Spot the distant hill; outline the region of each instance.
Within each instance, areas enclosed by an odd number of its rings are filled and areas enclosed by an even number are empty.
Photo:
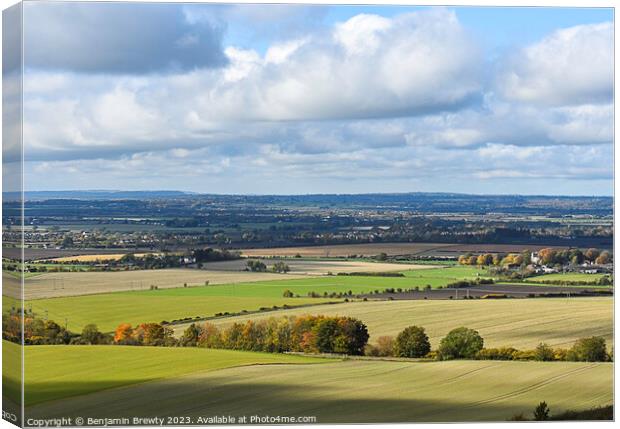
[[[93,200],[104,199],[147,199],[170,198],[177,198],[195,195],[191,193],[179,191],[131,191],[109,190],[86,190],[82,191],[31,191],[25,192],[25,200],[70,199]],[[20,194],[16,192],[7,192],[3,194],[3,198],[7,200],[15,200],[20,198]]]

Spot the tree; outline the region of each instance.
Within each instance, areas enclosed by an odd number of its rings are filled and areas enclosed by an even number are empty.
[[[201,330],[197,324],[192,323],[184,332],[179,341],[179,346],[189,347],[193,347],[197,346],[199,338],[200,338]]]
[[[133,333],[133,329],[131,325],[125,323],[121,324],[116,328],[114,338],[114,342],[120,344],[126,344],[132,339]]]
[[[534,416],[534,420],[538,421],[542,421],[549,420],[549,413],[550,411],[545,401],[539,403],[537,407],[535,409],[533,414]]]
[[[294,297],[294,293],[291,290],[287,289],[283,291],[283,297],[287,298],[291,298]]]
[[[282,261],[278,261],[272,266],[272,270],[273,272],[282,273],[286,273],[290,271],[290,267]]]
[[[611,263],[611,256],[609,252],[605,251],[604,251],[595,259],[595,263],[599,265]]]
[[[442,339],[438,351],[438,357],[443,360],[465,358],[474,358],[477,353],[483,348],[484,342],[482,338],[477,331],[464,327],[459,327],[449,332],[447,336]]]
[[[534,352],[534,359],[538,361],[554,361],[554,350],[545,343],[540,343],[536,348]]]
[[[554,263],[555,262],[556,252],[554,249],[550,248],[543,248],[545,249],[541,249],[538,253],[540,260],[540,262],[544,265],[549,265]]]
[[[425,356],[430,352],[431,348],[428,336],[426,334],[424,328],[416,326],[410,326],[401,331],[396,338],[395,345],[394,344],[395,355],[400,357],[417,358]]]
[[[492,264],[493,262],[493,255],[489,253],[485,253],[487,254],[481,254],[477,257],[476,264],[480,266],[487,266]]]
[[[377,351],[377,356],[392,356],[394,353],[394,338],[391,336],[382,336],[377,339],[376,345]]]
[[[81,335],[81,339],[85,342],[92,345],[99,344],[103,342],[104,335],[100,332],[95,324],[87,324],[83,329]]]
[[[586,260],[593,263],[600,254],[599,250],[594,248],[591,248],[587,250],[584,255]]]
[[[263,262],[255,260],[248,260],[246,264],[249,269],[253,272],[266,272],[267,269],[266,266]]]
[[[597,336],[579,339],[568,352],[567,357],[568,360],[575,361],[598,362],[607,360],[607,354],[606,343],[603,337]]]

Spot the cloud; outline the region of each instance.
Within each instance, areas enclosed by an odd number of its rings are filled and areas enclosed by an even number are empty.
[[[559,30],[540,41],[518,51],[503,64],[496,83],[497,90],[508,99],[545,105],[566,105],[610,102],[613,96],[613,26],[610,22],[597,24],[576,26]]]
[[[193,24],[188,21],[179,5],[168,4],[110,3],[56,3],[26,2],[24,6],[24,15],[28,23],[25,27],[24,43],[25,63],[27,67],[50,70],[64,70],[91,73],[134,73],[165,72],[207,67],[221,67],[227,63],[222,48],[223,28],[203,22]]]
[[[364,13],[330,26],[317,26],[305,32],[283,31],[261,39],[265,46],[227,44],[217,47],[225,59],[221,64],[189,64],[173,69],[158,61],[159,73],[147,67],[129,74],[113,67],[113,60],[97,73],[78,67],[71,71],[29,67],[25,76],[24,137],[28,144],[26,156],[32,188],[67,188],[67,180],[95,189],[102,174],[113,188],[176,188],[207,192],[336,192],[438,190],[487,192],[522,192],[513,184],[527,184],[528,193],[567,189],[572,193],[589,193],[590,187],[603,183],[608,194],[612,177],[613,103],[604,97],[595,70],[590,83],[546,82],[546,62],[556,62],[553,78],[567,74],[565,57],[573,60],[581,36],[591,38],[606,25],[561,30],[510,56],[489,60],[450,11],[442,8],[390,17]],[[225,7],[203,8],[192,5],[181,9],[183,31],[177,31],[175,50],[194,46],[202,39],[186,29],[199,28],[222,29],[235,14],[246,13],[235,25],[259,12]],[[605,57],[612,47],[594,44],[592,57]],[[502,87],[498,84],[515,72],[520,78]],[[559,55],[561,40],[570,52]],[[539,182],[549,180],[555,183],[541,189]],[[549,54],[543,62],[541,50]]]

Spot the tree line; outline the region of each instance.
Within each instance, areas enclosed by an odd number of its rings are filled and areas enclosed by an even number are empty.
[[[144,323],[133,326],[127,323],[121,323],[112,334],[100,332],[95,324],[87,324],[78,335],[53,321],[37,318],[30,312],[23,312],[24,341],[26,345],[83,344],[95,345],[110,344],[140,346],[187,347],[199,347],[277,353],[292,352],[338,354],[357,356],[420,358],[440,360],[467,359],[486,360],[584,361],[589,362],[613,361],[613,355],[608,353],[604,337],[596,336],[578,339],[570,349],[555,348],[541,342],[534,350],[519,350],[513,347],[485,348],[482,336],[475,330],[465,327],[455,328],[442,338],[437,349],[432,351],[429,338],[424,328],[417,326],[406,327],[396,337],[380,336],[374,344],[368,344],[369,334],[366,325],[358,319],[349,317],[316,315],[273,317],[256,321],[237,322],[222,328],[207,322],[201,324],[193,323],[186,328],[180,338],[175,338],[171,327],[157,323]],[[21,342],[22,312],[13,311],[3,317],[3,339],[17,343]]]
[[[538,257],[541,265],[580,265],[587,262],[599,265],[607,264],[613,261],[612,255],[609,251],[592,248],[583,251],[580,249],[565,249],[545,248],[538,251]],[[493,253],[475,254],[467,253],[459,256],[458,261],[459,265],[486,266],[526,266],[532,264],[531,252],[527,250],[522,251],[524,252],[503,254],[499,253]]]

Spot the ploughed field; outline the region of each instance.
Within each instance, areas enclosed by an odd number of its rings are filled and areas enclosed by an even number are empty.
[[[603,336],[610,348],[613,343],[613,301],[611,297],[591,298],[550,298],[528,299],[478,300],[370,301],[366,302],[353,302],[318,306],[213,320],[209,322],[222,326],[251,319],[309,314],[319,314],[331,316],[348,316],[358,318],[367,325],[370,336],[369,344],[375,343],[378,337],[386,335],[395,336],[407,326],[416,325],[424,327],[433,347],[438,347],[440,339],[457,326],[465,326],[479,331],[485,342],[485,347],[499,347],[508,346],[520,349],[533,349],[542,341],[554,347],[570,348],[577,339],[597,335]],[[181,334],[188,324],[174,326],[175,334]]]
[[[612,403],[612,364],[606,363],[464,361],[430,362],[409,362],[352,360],[344,361],[324,360],[322,364],[307,364],[321,360],[281,355],[266,355],[247,352],[230,352],[229,357],[214,350],[145,348],[149,353],[138,357],[141,348],[107,347],[118,351],[114,361],[119,367],[128,360],[127,368],[149,373],[144,380],[152,376],[158,380],[83,395],[80,373],[88,366],[89,378],[100,376],[103,381],[98,389],[107,389],[110,380],[118,386],[121,380],[140,378],[131,370],[114,374],[105,353],[88,356],[88,363],[97,360],[98,366],[83,364],[88,348],[72,351],[57,347],[39,352],[56,364],[34,369],[32,381],[26,380],[26,388],[41,394],[35,398],[44,401],[63,395],[66,399],[44,402],[25,408],[29,418],[49,418],[64,416],[114,417],[133,416],[153,417],[184,416],[196,419],[201,416],[230,415],[315,416],[318,423],[344,422],[473,421],[506,420],[519,413],[529,414],[540,401],[547,401],[553,414],[569,409],[583,409]],[[192,372],[181,376],[169,372],[182,365],[192,365]],[[166,352],[166,364],[160,365],[160,351]],[[283,365],[279,363],[307,363],[303,365]]]
[[[275,256],[294,257],[298,255],[304,257],[347,257],[353,255],[370,257],[383,253],[392,256],[404,255],[427,256],[433,256],[437,257],[446,256],[454,257],[467,252],[476,253],[503,253],[520,252],[524,250],[536,251],[546,247],[557,247],[555,246],[507,244],[466,244],[432,243],[365,243],[361,244],[330,245],[316,246],[306,246],[275,248],[268,248],[246,249],[241,250],[242,255],[249,257],[271,257]]]

